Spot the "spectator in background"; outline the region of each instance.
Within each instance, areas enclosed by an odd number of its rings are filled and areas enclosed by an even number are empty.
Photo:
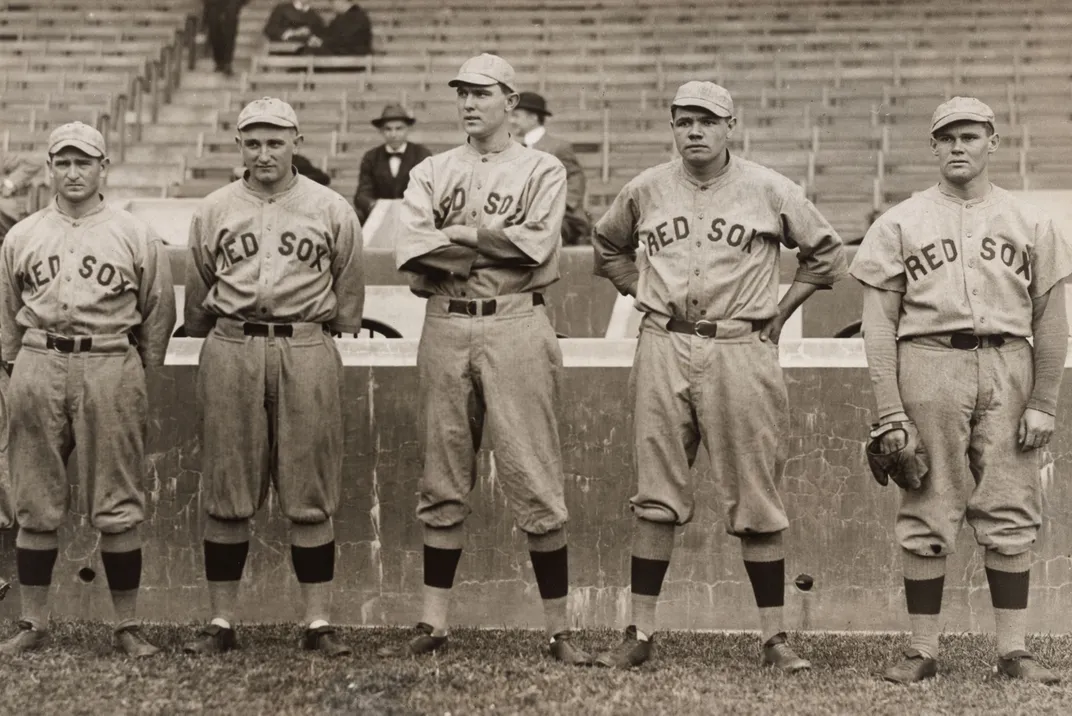
[[[44,182],[45,161],[26,154],[11,153],[0,156],[0,220],[0,239],[4,238],[13,225],[29,215],[29,197],[32,189]]]
[[[203,20],[206,26],[207,39],[211,47],[216,71],[228,77],[233,76],[233,59],[235,51],[239,13],[247,0],[204,0],[204,9]]]
[[[433,153],[427,147],[408,141],[408,135],[416,119],[400,104],[389,104],[379,116],[371,122],[380,132],[386,143],[364,153],[361,161],[358,187],[354,199],[354,206],[363,225],[379,199],[401,199],[408,185],[410,170]]]
[[[519,103],[512,113],[511,120],[515,138],[526,146],[551,154],[561,161],[567,172],[567,204],[562,226],[562,240],[565,245],[589,245],[591,231],[591,220],[585,208],[586,178],[570,142],[548,135],[545,126],[546,118],[552,115],[543,96],[532,92],[521,92]]]
[[[274,8],[265,25],[263,32],[266,37],[273,42],[306,41],[312,36],[323,32],[325,25],[317,11],[300,0],[294,0],[290,2],[282,2]]]
[[[366,56],[372,54],[372,39],[371,22],[368,15],[357,3],[346,0],[333,0],[332,7],[335,13],[334,19],[321,31],[309,37],[303,50],[304,53],[325,56]]]

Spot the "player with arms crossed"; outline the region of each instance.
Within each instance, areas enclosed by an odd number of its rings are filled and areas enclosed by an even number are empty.
[[[334,657],[351,653],[328,626],[336,550],[332,518],[339,501],[343,455],[343,424],[341,401],[342,361],[330,333],[359,333],[364,299],[361,229],[354,210],[340,194],[296,173],[291,161],[302,140],[294,108],[280,99],[264,98],[249,103],[238,116],[236,137],[246,168],[245,176],[207,196],[191,221],[185,297],[185,327],[189,336],[206,338],[199,358],[198,391],[201,405],[203,496],[207,512],[204,540],[204,558],[213,618],[197,639],[185,646],[186,653],[219,653],[235,648],[236,637],[233,625],[238,590],[249,548],[250,521],[274,484],[283,515],[289,520],[292,564],[306,605],[303,648]]]
[[[562,354],[546,312],[542,290],[559,278],[560,233],[566,198],[566,171],[556,158],[512,141],[506,120],[518,100],[512,67],[499,56],[484,54],[466,61],[449,85],[456,88],[459,114],[468,137],[465,145],[424,160],[413,171],[404,197],[396,262],[416,294],[429,299],[417,359],[420,380],[419,431],[423,461],[417,517],[424,525],[424,609],[417,635],[402,647],[383,650],[383,656],[432,653],[447,646],[447,619],[451,590],[464,543],[463,523],[470,511],[467,501],[476,479],[476,457],[486,420],[494,445],[498,476],[519,528],[526,533],[536,581],[543,601],[552,657],[571,664],[588,663],[589,657],[570,643],[567,617],[568,569],[564,483],[555,408]]]
[[[997,627],[998,670],[1009,677],[1054,684],[1058,677],[1033,659],[1024,647],[1031,553],[1041,522],[1042,495],[1038,449],[1050,441],[1069,337],[1062,281],[1072,272],[1072,252],[1047,215],[990,183],[987,163],[1000,144],[993,111],[976,98],[956,97],[938,106],[932,118],[930,143],[940,171],[940,182],[887,211],[870,227],[849,271],[864,285],[863,329],[879,424],[911,422],[917,429],[931,467],[918,491],[902,491],[895,532],[902,551],[906,600],[913,636],[903,659],[886,670],[885,679],[907,684],[935,676],[938,667],[939,621],[946,566],[965,515],[985,553],[985,565]],[[904,448],[906,432],[892,429],[882,436],[881,449],[888,453]]]
[[[776,172],[730,154],[727,143],[736,124],[730,92],[711,82],[692,81],[680,87],[671,105],[671,126],[680,158],[645,171],[625,186],[595,228],[595,273],[611,280],[621,294],[634,297],[643,317],[632,373],[634,460],[639,489],[630,502],[636,518],[631,565],[632,622],[619,646],[598,656],[597,664],[628,669],[651,658],[657,601],[673,550],[676,527],[688,524],[694,515],[690,470],[701,442],[707,447],[716,488],[725,504],[727,533],[740,538],[745,565],[760,613],[764,663],[791,672],[810,667],[787,643],[783,625],[784,559],[782,533],[789,525],[778,490],[785,454],[788,402],[777,344],[783,324],[816,289],[828,288],[846,272],[841,240],[796,184]],[[799,267],[792,285],[779,304],[779,251],[781,245],[798,248]]]
[[[57,195],[49,205],[12,227],[0,249],[0,321],[4,366],[11,376],[8,395],[9,421],[8,454],[17,522],[16,561],[22,606],[18,632],[0,645],[0,653],[17,654],[41,647],[47,640],[49,590],[58,553],[58,532],[69,506],[67,463],[73,451],[77,456],[79,489],[87,497],[89,521],[100,533],[101,556],[116,615],[114,647],[130,656],[145,657],[160,651],[140,635],[136,610],[142,567],[142,550],[138,527],[144,521],[143,463],[147,424],[146,367],[163,365],[176,316],[175,298],[169,262],[162,239],[143,221],[110,205],[99,192],[109,163],[103,136],[93,127],[76,121],[56,128],[48,140],[48,167]]]

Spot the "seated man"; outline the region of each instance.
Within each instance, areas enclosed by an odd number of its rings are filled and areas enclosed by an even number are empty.
[[[289,2],[282,2],[274,8],[265,25],[263,32],[266,37],[273,42],[304,41],[315,35],[323,32],[325,25],[317,11],[300,0],[293,0]]]
[[[372,41],[371,22],[369,16],[357,3],[346,0],[334,0],[332,5],[335,15],[331,22],[321,31],[309,37],[303,50],[304,54],[312,54],[324,56],[366,56],[372,54]]]
[[[29,215],[29,196],[32,188],[44,182],[44,162],[28,155],[12,153],[0,156],[0,230],[0,240],[4,237],[14,224]]]
[[[591,220],[585,208],[586,180],[583,170],[577,159],[570,142],[548,135],[544,126],[546,118],[552,116],[543,97],[533,92],[521,92],[519,103],[510,116],[514,137],[524,145],[553,155],[560,160],[567,170],[567,209],[562,225],[562,239],[564,245],[589,245],[591,231]]]
[[[410,170],[433,153],[426,146],[406,141],[416,118],[400,104],[391,104],[384,109],[380,116],[370,122],[382,133],[385,143],[366,152],[361,161],[358,187],[354,199],[354,206],[363,225],[379,199],[401,199],[408,185]]]

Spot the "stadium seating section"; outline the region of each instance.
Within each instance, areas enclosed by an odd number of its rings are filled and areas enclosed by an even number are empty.
[[[3,150],[39,149],[50,127],[74,117],[94,122],[108,133],[116,163],[107,181],[113,197],[198,197],[225,183],[238,162],[233,143],[233,120],[245,101],[268,94],[283,96],[295,106],[303,123],[306,154],[330,173],[337,191],[352,197],[360,155],[379,140],[369,121],[389,100],[406,102],[420,120],[413,138],[440,150],[460,140],[453,99],[444,82],[465,58],[483,50],[500,53],[514,63],[522,88],[543,92],[554,111],[554,132],[571,138],[589,174],[588,207],[598,217],[631,175],[672,155],[667,104],[679,82],[696,78],[716,80],[731,89],[739,112],[733,148],[799,182],[847,240],[860,237],[869,213],[933,181],[934,166],[926,138],[927,121],[936,103],[955,94],[973,93],[997,111],[1004,144],[991,169],[994,180],[1009,189],[1072,188],[1070,113],[1072,8],[1049,0],[905,1],[825,0],[607,0],[591,2],[499,0],[493,12],[474,0],[363,0],[374,23],[375,54],[368,58],[317,58],[282,56],[260,33],[275,0],[251,0],[242,12],[239,31],[239,75],[229,79],[213,73],[198,25],[201,3],[193,0],[17,0],[0,3]],[[326,73],[324,67],[353,70]]]

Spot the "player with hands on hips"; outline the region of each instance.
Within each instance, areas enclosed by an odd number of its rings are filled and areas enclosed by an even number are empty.
[[[731,154],[727,144],[737,124],[730,92],[714,83],[693,81],[680,86],[672,102],[670,124],[680,158],[642,172],[625,186],[595,228],[595,273],[609,279],[621,294],[635,297],[637,309],[644,313],[630,382],[633,400],[634,462],[638,484],[630,503],[635,516],[631,569],[632,621],[621,644],[597,657],[597,664],[627,668],[646,662],[652,654],[657,602],[671,557],[677,527],[687,525],[693,517],[692,465],[702,442],[710,456],[712,476],[725,509],[727,531],[740,539],[744,562],[760,614],[763,663],[792,673],[811,666],[788,645],[784,629],[784,552],[782,534],[789,524],[778,490],[786,452],[788,401],[777,345],[784,323],[816,289],[828,288],[846,273],[842,241],[797,185],[776,172]],[[799,267],[792,285],[779,303],[779,250],[783,246],[796,248]]]
[[[213,620],[184,648],[187,653],[206,654],[228,651],[237,644],[234,624],[237,595],[249,549],[251,520],[274,485],[289,531],[291,559],[305,607],[302,647],[332,657],[350,654],[350,648],[338,641],[329,621],[336,552],[332,518],[338,505],[343,461],[342,360],[330,333],[359,333],[364,299],[361,228],[354,210],[341,195],[297,173],[292,158],[302,142],[297,115],[287,102],[268,97],[251,102],[238,114],[236,139],[246,168],[244,177],[210,194],[200,204],[191,221],[185,295],[185,328],[191,337],[205,337],[199,359],[198,392],[201,413],[202,497],[207,512],[203,548]]]
[[[987,164],[1001,144],[992,109],[974,97],[954,97],[934,110],[929,141],[939,169],[939,182],[884,213],[869,229],[849,270],[864,286],[864,342],[880,425],[909,422],[916,427],[930,465],[919,489],[901,491],[895,531],[902,553],[906,602],[913,633],[909,649],[883,675],[889,682],[912,683],[935,676],[938,670],[940,614],[947,563],[965,516],[982,548],[996,623],[998,671],[1008,677],[1053,684],[1059,677],[1036,661],[1025,646],[1031,551],[1041,523],[1042,497],[1039,449],[1050,443],[1066,355],[1068,334],[1063,282],[1072,271],[1072,251],[1047,214],[991,183]],[[881,450],[891,453],[904,448],[904,431],[893,429],[881,437]]]
[[[140,634],[136,611],[142,568],[140,525],[145,519],[144,452],[147,427],[146,368],[162,366],[176,319],[174,289],[164,242],[145,222],[107,202],[100,192],[109,163],[103,135],[90,125],[75,121],[56,128],[48,139],[48,169],[57,194],[50,204],[12,227],[0,249],[0,337],[5,368],[10,374],[8,455],[17,523],[16,560],[22,611],[17,633],[0,645],[0,653],[12,655],[41,647],[47,641],[49,592],[58,551],[58,532],[69,506],[67,463],[73,452],[77,455],[79,492],[86,496],[89,522],[100,532],[101,557],[116,616],[113,640],[116,649],[132,657],[149,657],[160,651]]]
[[[546,311],[543,290],[559,278],[560,234],[566,200],[566,170],[558,159],[512,140],[507,119],[518,101],[513,68],[499,56],[484,54],[467,60],[449,86],[455,88],[459,115],[468,138],[464,145],[424,160],[413,169],[403,199],[396,262],[415,294],[428,298],[417,360],[420,384],[418,431],[423,460],[417,515],[423,525],[424,586],[423,615],[414,637],[406,644],[382,651],[384,656],[429,654],[447,647],[450,595],[464,543],[469,494],[476,481],[476,459],[486,423],[493,444],[497,478],[527,542],[535,578],[543,602],[551,656],[570,665],[588,663],[590,657],[571,643],[567,613],[568,573],[564,479],[555,406],[562,355]]]

